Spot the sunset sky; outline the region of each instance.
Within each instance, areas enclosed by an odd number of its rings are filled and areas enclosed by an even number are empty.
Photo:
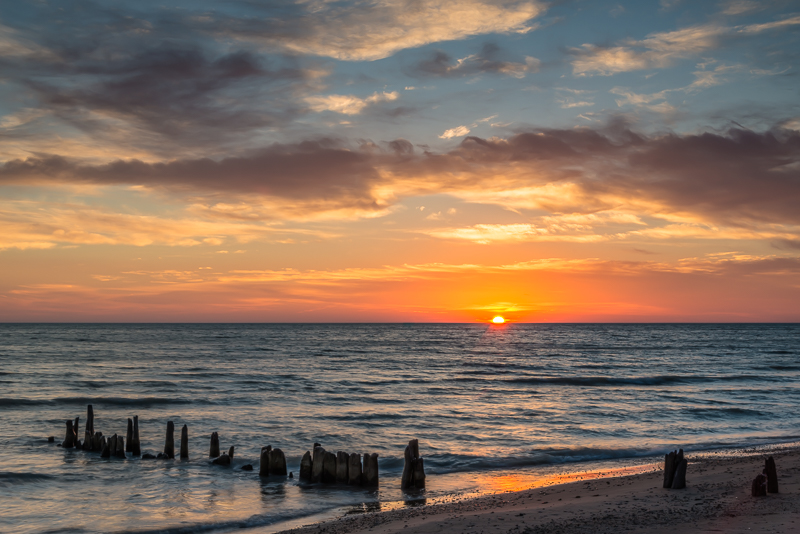
[[[795,1],[429,1],[54,1],[0,3],[0,321],[397,321],[488,322],[496,313],[518,322],[649,321],[800,321],[800,5]]]

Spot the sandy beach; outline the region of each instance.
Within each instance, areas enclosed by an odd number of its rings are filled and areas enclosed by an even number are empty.
[[[469,533],[480,534],[503,533],[607,533],[624,532],[657,533],[692,532],[756,532],[791,533],[800,532],[800,449],[764,454],[752,454],[735,457],[718,457],[688,454],[689,464],[686,490],[662,489],[662,464],[646,466],[637,475],[624,472],[587,475],[577,481],[559,484],[552,480],[530,489],[431,505],[410,506],[390,511],[353,515],[285,531],[280,534],[433,533]],[[753,478],[760,473],[767,455],[772,455],[777,463],[780,493],[758,498],[751,497],[750,488]]]

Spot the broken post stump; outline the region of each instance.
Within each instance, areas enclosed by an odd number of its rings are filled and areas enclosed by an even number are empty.
[[[686,488],[686,473],[688,462],[685,458],[682,458],[678,464],[674,475],[672,484],[671,489],[682,489]]]
[[[188,443],[188,427],[185,423],[182,428],[181,432],[180,453],[180,458],[189,460]]]
[[[213,460],[212,463],[216,465],[226,466],[230,466],[233,459],[234,453],[234,448],[235,447],[231,446],[228,452],[222,454]]]
[[[112,436],[107,440],[103,439],[103,446],[101,454],[101,458],[109,458],[112,454],[112,447],[115,453],[116,445],[116,434]]]
[[[273,447],[269,446],[261,447],[260,461],[259,476],[270,476],[270,453]]]
[[[376,453],[369,454],[365,452],[363,459],[364,466],[363,467],[362,485],[369,487],[377,487],[379,484],[378,461],[378,454]]]
[[[220,456],[220,450],[218,432],[212,432],[210,441],[210,445],[209,458],[216,458]]]
[[[753,481],[751,487],[751,496],[755,497],[766,496],[767,494],[767,476],[763,473],[758,475]]]
[[[321,482],[325,483],[336,483],[336,456],[334,453],[325,451],[323,459],[323,466]]]
[[[347,484],[348,482],[349,458],[349,454],[343,451],[338,451],[336,455],[336,484]]]
[[[75,445],[76,434],[73,428],[73,420],[66,420],[66,427],[65,438],[62,443],[62,447],[67,448],[73,448]]]
[[[131,418],[128,418],[127,421],[126,444],[126,448],[125,452],[132,452],[133,432],[133,422]]]
[[[89,451],[93,450],[94,423],[93,409],[92,405],[87,405],[87,419],[85,428],[84,437],[83,450]]]
[[[404,451],[404,467],[401,479],[401,489],[425,489],[425,481],[424,464],[423,460],[419,455],[419,445],[417,439],[410,440]]]
[[[315,443],[315,446],[313,450],[313,456],[311,480],[312,483],[318,483],[322,481],[323,466],[324,462],[324,457],[326,452],[324,448]]]
[[[681,489],[685,488],[685,483],[679,488],[675,488],[674,483],[676,472],[684,459],[683,448],[678,451],[673,451],[665,455],[663,488],[672,489]],[[685,478],[685,468],[684,470],[684,480]]]
[[[115,455],[117,458],[124,459],[126,458],[125,449],[124,439],[120,434],[116,439],[116,444]]]
[[[358,453],[353,453],[349,455],[348,462],[348,484],[358,486],[362,484],[362,471],[361,458]]]
[[[138,415],[133,415],[133,434],[132,438],[131,451],[134,456],[141,456],[140,438],[139,433]]]
[[[165,443],[164,450],[164,454],[170,459],[174,459],[175,456],[174,451],[174,424],[172,421],[168,421],[167,423]]]
[[[772,455],[766,459],[765,464],[765,472],[767,479],[767,493],[779,493],[778,487],[778,483],[776,465]]]
[[[310,451],[306,451],[301,460],[300,466],[299,477],[300,482],[311,482],[313,468],[312,467],[313,462]]]
[[[287,476],[287,468],[285,455],[281,449],[276,448],[271,450],[269,455],[270,469],[270,474],[274,476]]]

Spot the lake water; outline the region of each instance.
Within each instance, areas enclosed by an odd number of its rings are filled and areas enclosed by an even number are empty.
[[[691,450],[796,441],[800,431],[800,325],[559,325],[509,324],[229,325],[207,324],[143,325],[0,325],[0,532],[210,532],[275,525],[345,507],[364,509],[395,506],[410,498],[436,498],[456,492],[472,492],[520,472],[528,476],[635,462],[680,447]],[[163,450],[166,421],[189,426],[190,461],[102,460],[98,454],[63,449],[46,441],[47,435],[63,441],[66,421],[80,415],[82,440],[87,404],[93,404],[96,430],[125,435],[127,417],[139,416],[143,452]],[[380,454],[381,487],[377,490],[298,484],[300,456],[318,441],[328,450]],[[410,438],[419,438],[429,484],[424,495],[407,496],[398,489],[404,447]],[[283,449],[294,478],[258,478],[258,453],[264,444]],[[231,467],[213,466],[207,458],[211,431],[218,431],[223,450],[234,444],[237,454]],[[256,467],[251,473],[240,469],[247,462]]]

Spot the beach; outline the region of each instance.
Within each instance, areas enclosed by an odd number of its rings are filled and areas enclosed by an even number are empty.
[[[643,466],[648,472],[633,474],[609,472],[587,476],[568,483],[547,485],[524,490],[431,505],[410,506],[390,511],[353,515],[280,532],[280,534],[443,533],[487,534],[498,533],[599,533],[632,532],[636,533],[713,532],[735,533],[755,532],[792,533],[800,531],[800,449],[770,452],[778,466],[779,493],[760,497],[751,497],[750,488],[752,480],[763,468],[766,454],[743,450],[741,456],[721,457],[688,454],[687,488],[680,490],[664,489],[662,465]]]

